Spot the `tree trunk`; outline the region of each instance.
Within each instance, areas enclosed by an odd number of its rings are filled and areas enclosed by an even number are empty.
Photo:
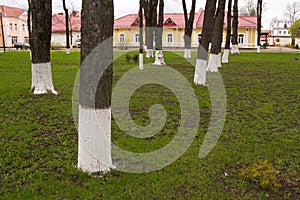
[[[153,57],[153,42],[154,38],[153,36],[154,32],[153,17],[154,14],[152,13],[158,8],[153,6],[156,4],[157,7],[157,3],[155,3],[159,0],[141,0],[142,5],[144,10],[146,23],[145,22],[146,26],[145,30],[146,32],[146,57],[149,58]]]
[[[158,22],[156,22],[155,33],[155,46],[156,44],[155,50],[156,48],[155,60],[154,65],[165,65],[163,52],[162,49],[162,41],[163,31],[164,13],[164,0],[159,0],[159,11]],[[155,18],[156,20],[156,16],[154,16]]]
[[[227,19],[227,23],[226,38],[225,48],[224,53],[222,59],[222,63],[228,63],[229,61],[230,42],[231,40],[231,24],[232,26],[231,20],[232,14],[231,16],[232,6],[232,0],[229,0],[228,3]]]
[[[140,0],[139,17],[139,46],[140,44],[139,49],[139,69],[141,69],[142,71],[144,62],[143,59],[143,12],[142,3],[141,1],[143,0]]]
[[[32,54],[32,83],[31,88],[34,92],[34,94],[44,94],[49,91],[53,93],[53,94],[57,94],[53,87],[51,67],[50,60],[50,45],[51,37],[52,15],[52,0],[31,0],[32,26],[32,30],[31,34],[30,43]]]
[[[184,58],[191,58],[191,38],[193,30],[193,26],[195,13],[196,0],[194,0],[192,1],[192,5],[191,10],[189,16],[188,15],[186,5],[186,1],[184,0],[182,0],[183,8],[184,12],[185,24],[185,30],[184,41],[185,45]]]
[[[262,0],[257,0],[257,52],[260,53],[260,48],[261,44],[260,46],[261,29],[262,12]]]
[[[233,13],[233,27],[232,44],[232,49],[231,53],[234,55],[239,55],[238,42],[238,23],[239,25],[238,16],[239,18],[238,9],[238,0],[234,0]]]
[[[78,167],[86,172],[94,172],[107,171],[113,168],[111,154],[111,107],[112,85],[113,69],[112,71],[113,51],[113,37],[114,11],[113,0],[84,0],[82,6],[82,15],[81,60],[80,75],[79,116],[79,135],[78,158]]]
[[[66,34],[66,54],[70,54],[70,38],[69,23],[69,14],[68,10],[66,6],[65,0],[63,0],[63,7],[65,14],[65,18]]]
[[[205,85],[206,83],[206,69],[208,54],[209,43],[211,42],[211,37],[212,37],[211,33],[213,32],[214,24],[214,20],[216,9],[216,1],[218,0],[210,0],[206,2],[204,18],[202,36],[201,41],[198,48],[198,52],[195,70],[194,81],[195,84],[201,85]]]
[[[216,14],[215,20],[213,33],[212,36],[212,42],[210,58],[208,63],[207,70],[208,71],[212,72],[216,72],[218,71],[218,67],[221,67],[221,47],[223,35],[224,20],[224,16],[226,0],[219,0],[218,3],[218,8]]]
[[[31,15],[32,17],[31,12],[31,0],[28,0],[28,7],[27,16],[28,14],[27,21],[27,26],[28,30],[29,42],[30,44],[31,36]],[[32,59],[31,47],[30,50],[30,59]]]

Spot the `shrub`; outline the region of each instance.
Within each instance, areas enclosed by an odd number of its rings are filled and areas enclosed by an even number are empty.
[[[125,57],[126,57],[126,61],[129,63],[130,63],[131,57],[129,54],[126,54]]]
[[[139,55],[137,54],[133,56],[133,59],[135,63],[138,63],[139,57]]]
[[[276,191],[282,186],[278,183],[278,179],[279,171],[273,168],[272,164],[270,164],[266,159],[265,161],[245,167],[241,170],[241,175],[245,178],[256,183],[257,184],[261,187],[265,189],[270,189]]]

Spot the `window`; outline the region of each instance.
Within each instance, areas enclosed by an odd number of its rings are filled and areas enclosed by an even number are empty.
[[[167,43],[173,43],[173,34],[169,33],[168,35],[167,33]]]
[[[25,24],[22,24],[22,30],[25,31]]]
[[[124,43],[125,41],[125,34],[121,33],[120,35],[119,33],[119,41],[120,43]]]
[[[286,31],[282,32],[285,34],[286,34]]]
[[[134,39],[135,43],[139,43],[139,34],[135,34],[135,38]]]
[[[169,18],[165,23],[166,24],[176,24],[172,21],[173,20]]]
[[[13,30],[13,25],[14,24],[10,23],[10,30]]]
[[[18,42],[17,36],[12,36],[12,44],[14,44]]]
[[[282,34],[282,31],[279,31],[279,34]]]
[[[238,37],[238,42],[239,44],[243,44],[244,42],[244,34],[239,34]]]
[[[24,37],[24,43],[29,43],[29,37]]]
[[[18,27],[16,23],[15,26],[15,30],[18,30]]]

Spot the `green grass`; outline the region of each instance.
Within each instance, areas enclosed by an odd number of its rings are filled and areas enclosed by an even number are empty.
[[[178,160],[169,166],[159,171],[143,174],[126,173],[113,170],[100,178],[91,176],[76,169],[77,157],[77,132],[72,115],[72,93],[74,80],[79,68],[79,51],[67,56],[62,52],[52,52],[51,58],[54,84],[59,95],[34,96],[29,92],[31,80],[31,67],[28,52],[0,53],[0,148],[0,199],[250,199],[299,199],[300,195],[300,158],[300,62],[291,58],[300,58],[300,54],[269,54],[243,53],[239,56],[230,56],[230,64],[224,64],[220,71],[224,80],[227,96],[227,116],[223,132],[217,144],[207,157],[199,160],[198,156],[210,119],[210,98],[206,87],[192,85],[198,97],[201,115],[200,124],[196,139],[186,153]],[[160,103],[165,106],[169,115],[166,125],[159,134],[147,140],[133,138],[124,134],[113,121],[112,126],[112,141],[122,148],[138,152],[145,152],[161,148],[173,139],[180,123],[180,109],[177,99],[168,89],[155,85],[146,85],[136,91],[130,104],[130,108],[133,119],[142,126],[149,123],[148,111],[152,104]],[[243,169],[260,163],[266,160],[279,172],[276,181],[282,186],[277,190],[263,188],[256,182],[246,178],[241,173]],[[180,72],[192,83],[194,67],[174,53],[165,52],[165,62]],[[124,55],[114,62],[114,84],[127,71],[136,66],[133,62],[128,63]]]

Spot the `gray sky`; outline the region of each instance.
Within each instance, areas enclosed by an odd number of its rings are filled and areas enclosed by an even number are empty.
[[[297,0],[263,0],[266,4],[266,9],[263,14],[263,23],[264,29],[268,29],[270,25],[271,20],[276,17],[283,20],[283,12],[285,8],[287,3],[292,2],[299,1]],[[115,17],[117,18],[127,14],[133,13],[137,13],[139,8],[138,3],[139,5],[139,0],[114,0],[115,10]],[[165,12],[182,12],[181,0],[165,0]],[[67,4],[72,7],[80,10],[82,0],[67,0]],[[53,0],[53,8],[56,13],[62,11],[62,0]],[[16,2],[20,5],[26,5],[27,0],[0,0],[0,4],[6,4],[10,2]],[[197,11],[200,7],[204,7],[206,0],[197,0]],[[186,0],[189,8],[191,4],[191,0]],[[240,0],[240,6],[242,6],[245,0]]]

